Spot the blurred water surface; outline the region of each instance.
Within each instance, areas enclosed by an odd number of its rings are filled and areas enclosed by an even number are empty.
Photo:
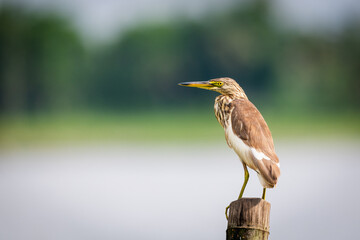
[[[55,240],[86,239],[182,239],[225,239],[226,221],[223,210],[229,203],[237,198],[243,179],[242,166],[232,151],[222,142],[207,145],[203,143],[175,145],[98,145],[78,147],[38,148],[0,151],[0,190],[1,194],[0,207],[0,239],[18,240],[23,239],[51,239]],[[277,151],[281,162],[282,174],[276,189],[267,191],[267,200],[271,202],[271,239],[353,239],[360,224],[359,190],[360,174],[360,140],[343,141],[339,139],[334,141],[294,141],[277,143]],[[251,170],[249,183],[245,192],[245,197],[260,197],[262,191],[256,175]]]

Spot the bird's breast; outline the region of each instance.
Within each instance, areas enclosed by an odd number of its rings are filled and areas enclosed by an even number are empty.
[[[230,97],[222,95],[219,95],[215,100],[214,108],[215,114],[216,117],[218,121],[224,129],[227,127],[228,127],[228,121],[229,123],[232,108],[231,104],[232,100]]]

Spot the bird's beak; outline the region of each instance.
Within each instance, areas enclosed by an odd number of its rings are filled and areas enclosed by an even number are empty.
[[[210,89],[214,87],[214,85],[213,85],[208,81],[198,81],[194,82],[182,82],[177,84],[181,86],[192,87],[207,89]]]

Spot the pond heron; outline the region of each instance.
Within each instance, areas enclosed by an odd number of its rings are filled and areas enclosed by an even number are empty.
[[[273,188],[277,183],[278,178],[280,174],[280,167],[279,160],[275,152],[272,136],[270,131],[263,117],[253,103],[251,103],[243,90],[236,81],[230,78],[216,78],[208,81],[188,82],[179,83],[180,86],[193,87],[216,91],[222,94],[216,97],[214,107],[216,117],[218,121],[224,129],[226,139],[228,146],[234,150],[239,157],[243,165],[244,171],[244,181],[238,198],[242,198],[243,194],[249,178],[249,173],[247,167],[253,169],[258,175],[260,182],[263,187],[262,199],[265,199],[266,188]],[[228,206],[225,211],[227,217]]]

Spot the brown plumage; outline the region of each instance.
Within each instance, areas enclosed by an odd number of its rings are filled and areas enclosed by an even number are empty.
[[[248,147],[253,148],[267,156],[270,160],[263,158],[260,160],[256,158],[252,152],[250,152],[254,166],[248,166],[255,170],[265,181],[265,187],[274,187],[280,174],[279,160],[275,152],[272,136],[270,131],[264,119],[258,110],[248,99],[243,98],[241,99],[236,99],[231,102],[231,109],[230,113],[231,119],[232,130]]]

